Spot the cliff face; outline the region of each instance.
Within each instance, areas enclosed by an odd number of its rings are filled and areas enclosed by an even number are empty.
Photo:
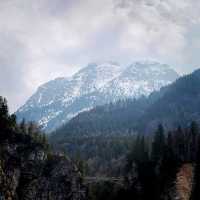
[[[193,186],[194,178],[194,166],[191,164],[184,164],[180,169],[178,173],[177,174],[176,183],[175,181],[176,191],[176,199],[187,200],[189,200],[191,196]]]
[[[164,194],[163,192],[162,197],[161,199],[166,200],[164,199],[175,200],[193,200],[198,199],[193,197],[193,194],[195,182],[195,164],[191,163],[183,163],[177,170],[177,172],[175,176],[175,179],[169,183],[165,189]]]
[[[71,161],[63,156],[54,155],[52,154],[48,155],[44,147],[44,145],[34,140],[31,136],[24,134],[14,132],[8,131],[10,132],[1,132],[0,135],[0,199],[11,200],[19,199],[22,200],[30,200],[34,199],[41,200],[73,200],[80,200],[84,199],[85,195],[85,189],[82,184],[81,176],[77,169],[71,162]]]

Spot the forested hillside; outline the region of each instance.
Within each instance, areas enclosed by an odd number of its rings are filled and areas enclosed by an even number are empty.
[[[72,136],[76,137],[77,136],[86,136],[109,135],[121,135],[132,134],[137,122],[138,118],[142,116],[147,108],[149,107],[149,100],[145,97],[143,97],[138,100],[129,100],[119,101],[115,103],[97,107],[88,112],[83,112],[73,119],[71,121],[54,132],[52,134],[50,138],[55,141],[55,140],[62,141],[65,137]]]
[[[154,134],[151,142],[144,137],[139,135],[135,141],[132,151],[128,154],[125,173],[125,181],[127,181],[129,194],[137,199],[199,199],[200,195],[199,190],[199,171],[200,135],[198,125],[194,122],[192,122],[189,127],[184,129],[180,127],[172,131],[166,132],[161,124],[160,124]]]
[[[199,174],[200,166],[200,130],[198,124],[194,121],[182,127],[178,126],[176,129],[166,130],[161,123],[153,134],[119,135],[95,136],[91,137],[87,136],[80,138],[74,137],[69,138],[61,143],[56,143],[55,146],[57,152],[64,150],[74,161],[78,168],[63,154],[56,155],[51,151],[46,138],[34,123],[26,123],[23,121],[19,126],[16,122],[15,115],[9,115],[6,100],[0,97],[0,194],[2,199],[9,199],[13,200],[18,199],[59,200],[79,200],[83,199],[94,200],[119,200],[126,199],[147,200],[151,199],[158,200],[166,199],[173,200],[177,199],[190,200],[198,200],[200,197],[200,178]]]
[[[24,121],[19,125],[17,124],[15,115],[9,115],[8,112],[7,102],[4,98],[0,97],[0,199],[7,200],[36,200],[76,200],[85,199],[86,191],[82,184],[81,175],[73,163],[67,157],[53,154],[50,148],[45,136],[34,123],[25,123]]]
[[[175,128],[179,125],[186,126],[193,120],[200,122],[200,111],[199,107],[200,101],[200,69],[191,74],[182,77],[170,85],[161,89],[159,92],[152,93],[148,98],[142,97],[140,99],[134,100],[121,101],[113,104],[97,107],[89,111],[80,114],[62,127],[55,131],[52,135],[53,140],[62,140],[66,137],[71,136],[95,135],[120,134],[124,135],[129,134],[133,134],[137,132],[148,133],[154,131],[158,124],[162,123],[164,127],[168,129]]]
[[[104,137],[100,136],[92,137],[85,137],[85,140],[71,138],[71,143],[69,140],[62,144],[65,149],[73,156],[78,153],[79,157],[75,156],[78,166],[85,175],[84,181],[88,187],[88,199],[93,200],[119,200],[126,199],[147,200],[151,199],[158,200],[163,200],[167,199],[172,200],[178,199],[185,200],[198,200],[200,196],[199,187],[200,189],[200,179],[199,174],[200,166],[199,162],[200,152],[200,130],[196,122],[192,122],[185,128],[179,127],[167,132],[161,124],[157,127],[156,131],[149,136],[139,134],[134,136],[112,137]],[[79,146],[79,152],[74,150]],[[73,150],[73,144],[77,145]]]

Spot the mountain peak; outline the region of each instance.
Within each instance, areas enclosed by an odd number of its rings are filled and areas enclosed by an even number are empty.
[[[85,110],[87,110],[99,105],[105,104],[110,102],[114,102],[120,99],[133,98],[137,98],[143,95],[147,96],[152,92],[159,89],[175,80],[178,76],[177,73],[172,70],[166,65],[151,61],[136,62],[128,67],[124,67],[112,61],[96,63],[91,63],[86,66],[69,78],[58,78],[42,85],[32,97],[18,110],[17,115],[19,119],[25,118],[28,120],[34,120],[44,127],[48,131],[53,130],[79,113]]]

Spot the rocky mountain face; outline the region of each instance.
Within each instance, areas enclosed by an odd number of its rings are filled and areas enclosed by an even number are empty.
[[[195,181],[194,180],[194,171],[195,166],[190,163],[187,163],[182,165],[177,173],[176,177],[175,186],[176,195],[175,199],[180,199],[185,200],[192,199],[191,197],[192,189],[193,191],[193,186]]]
[[[90,64],[69,78],[58,78],[39,87],[37,91],[16,113],[19,120],[23,118],[27,120],[36,121],[47,131],[52,131],[59,127],[64,123],[68,121],[79,113],[90,109],[98,105],[102,105],[110,102],[114,102],[120,99],[133,98],[138,98],[143,95],[147,96],[152,92],[158,90],[162,87],[172,82],[178,78],[178,74],[167,65],[154,62],[149,62],[137,62],[127,67],[123,67],[115,63],[110,62],[101,64]]]
[[[25,144],[21,143],[10,143],[7,141],[1,142],[0,169],[0,198],[7,200],[22,199],[26,199],[34,200],[32,199],[44,200],[48,199],[55,200],[77,200],[84,199],[85,193],[84,187],[81,184],[81,177],[74,165],[67,159],[63,157],[57,156],[53,156],[49,159],[40,144],[35,144],[31,146],[36,146],[32,149]],[[25,137],[23,143],[24,141],[30,139]],[[19,138],[12,138],[15,140],[19,140]]]
[[[15,115],[9,116],[7,112],[7,105],[2,102],[0,97],[0,199],[5,200],[35,200],[33,199],[42,200],[80,200],[85,199],[86,191],[85,193],[85,188],[82,184],[82,180],[81,175],[76,167],[69,159],[62,155],[56,155],[51,152],[48,145],[45,141],[45,139],[32,125],[24,124],[19,126],[15,123]]]
[[[137,62],[127,67],[118,77],[114,79],[104,86],[101,90],[104,95],[107,95],[111,97],[111,98],[114,97],[114,99],[125,99],[131,97],[138,98],[142,96],[147,96],[154,91],[158,90],[163,86],[167,85],[171,83],[178,78],[178,74],[167,65],[155,62],[151,63],[152,62]]]
[[[40,145],[37,146],[33,149],[28,152],[18,152],[27,149],[26,145],[17,143],[11,144],[1,143],[0,182],[0,199],[30,199],[47,200],[45,199],[75,200],[84,199],[85,192],[81,184],[81,180],[80,175],[74,165],[70,161],[63,157],[55,156],[49,159]]]
[[[60,199],[58,200],[84,199],[85,194],[85,190],[81,188],[81,180],[80,176],[70,161],[66,159],[62,158],[58,156],[52,157],[51,160],[47,160],[43,151],[33,152],[29,154],[27,160],[20,161],[16,152],[14,149],[19,145],[7,145],[7,147],[4,146],[3,152],[6,156],[5,160],[1,158],[0,173],[0,199],[8,199],[12,200],[17,199],[30,199],[30,200],[34,199],[43,200],[50,199],[55,200]]]

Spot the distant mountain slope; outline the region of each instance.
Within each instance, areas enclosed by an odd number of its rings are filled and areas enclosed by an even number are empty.
[[[104,94],[108,94],[110,96],[118,97],[120,100],[120,97],[132,97],[137,98],[142,96],[143,95],[148,96],[151,92],[159,90],[161,87],[171,83],[178,78],[177,73],[174,73],[174,69],[173,71],[168,65],[162,64],[155,62],[151,62],[145,61],[147,62],[138,62],[134,63],[125,69],[120,75],[120,76],[114,79],[107,84],[101,89]]]
[[[55,132],[52,137],[57,140],[68,136],[69,135],[82,135],[119,134],[124,134],[136,132],[151,133],[158,124],[161,123],[168,129],[176,127],[180,125],[187,127],[192,120],[196,121],[200,123],[200,69],[191,74],[182,77],[170,85],[162,88],[160,91],[152,93],[149,97],[143,97],[136,100],[129,100],[111,105],[102,106],[95,108],[90,111],[81,113]]]
[[[149,105],[148,99],[144,97],[139,100],[129,100],[118,102],[115,104],[110,104],[102,106],[98,106],[90,111],[83,112],[78,115],[72,119],[67,123],[53,133],[51,137],[54,141],[59,140],[57,141],[62,141],[66,137],[71,136],[69,137],[75,136],[73,137],[80,136],[90,136],[105,135],[118,134],[116,135],[122,134],[122,135],[131,133],[132,130],[135,129],[136,123],[132,123],[138,120],[139,116],[142,116]]]
[[[166,89],[164,94],[154,103],[147,109],[145,113],[140,120],[143,127],[145,125],[147,131],[152,128],[159,123],[163,123],[164,126],[169,129],[170,128],[175,127],[180,124],[187,126],[191,121],[195,121],[200,122],[200,106],[199,108],[200,102],[200,70],[196,70],[191,74],[183,77],[179,79],[171,85]]]
[[[125,68],[113,62],[107,62],[109,63],[97,64],[90,64],[86,67],[82,69],[70,78],[59,78],[49,82],[39,87],[37,91],[16,113],[19,120],[24,119],[38,122],[46,131],[50,131],[54,130],[81,112],[88,110],[96,106],[118,101],[119,99],[134,98],[138,98],[143,95],[146,96],[152,92],[158,90],[163,86],[172,82],[178,78],[178,74],[167,65],[162,64],[155,62],[137,62]]]

